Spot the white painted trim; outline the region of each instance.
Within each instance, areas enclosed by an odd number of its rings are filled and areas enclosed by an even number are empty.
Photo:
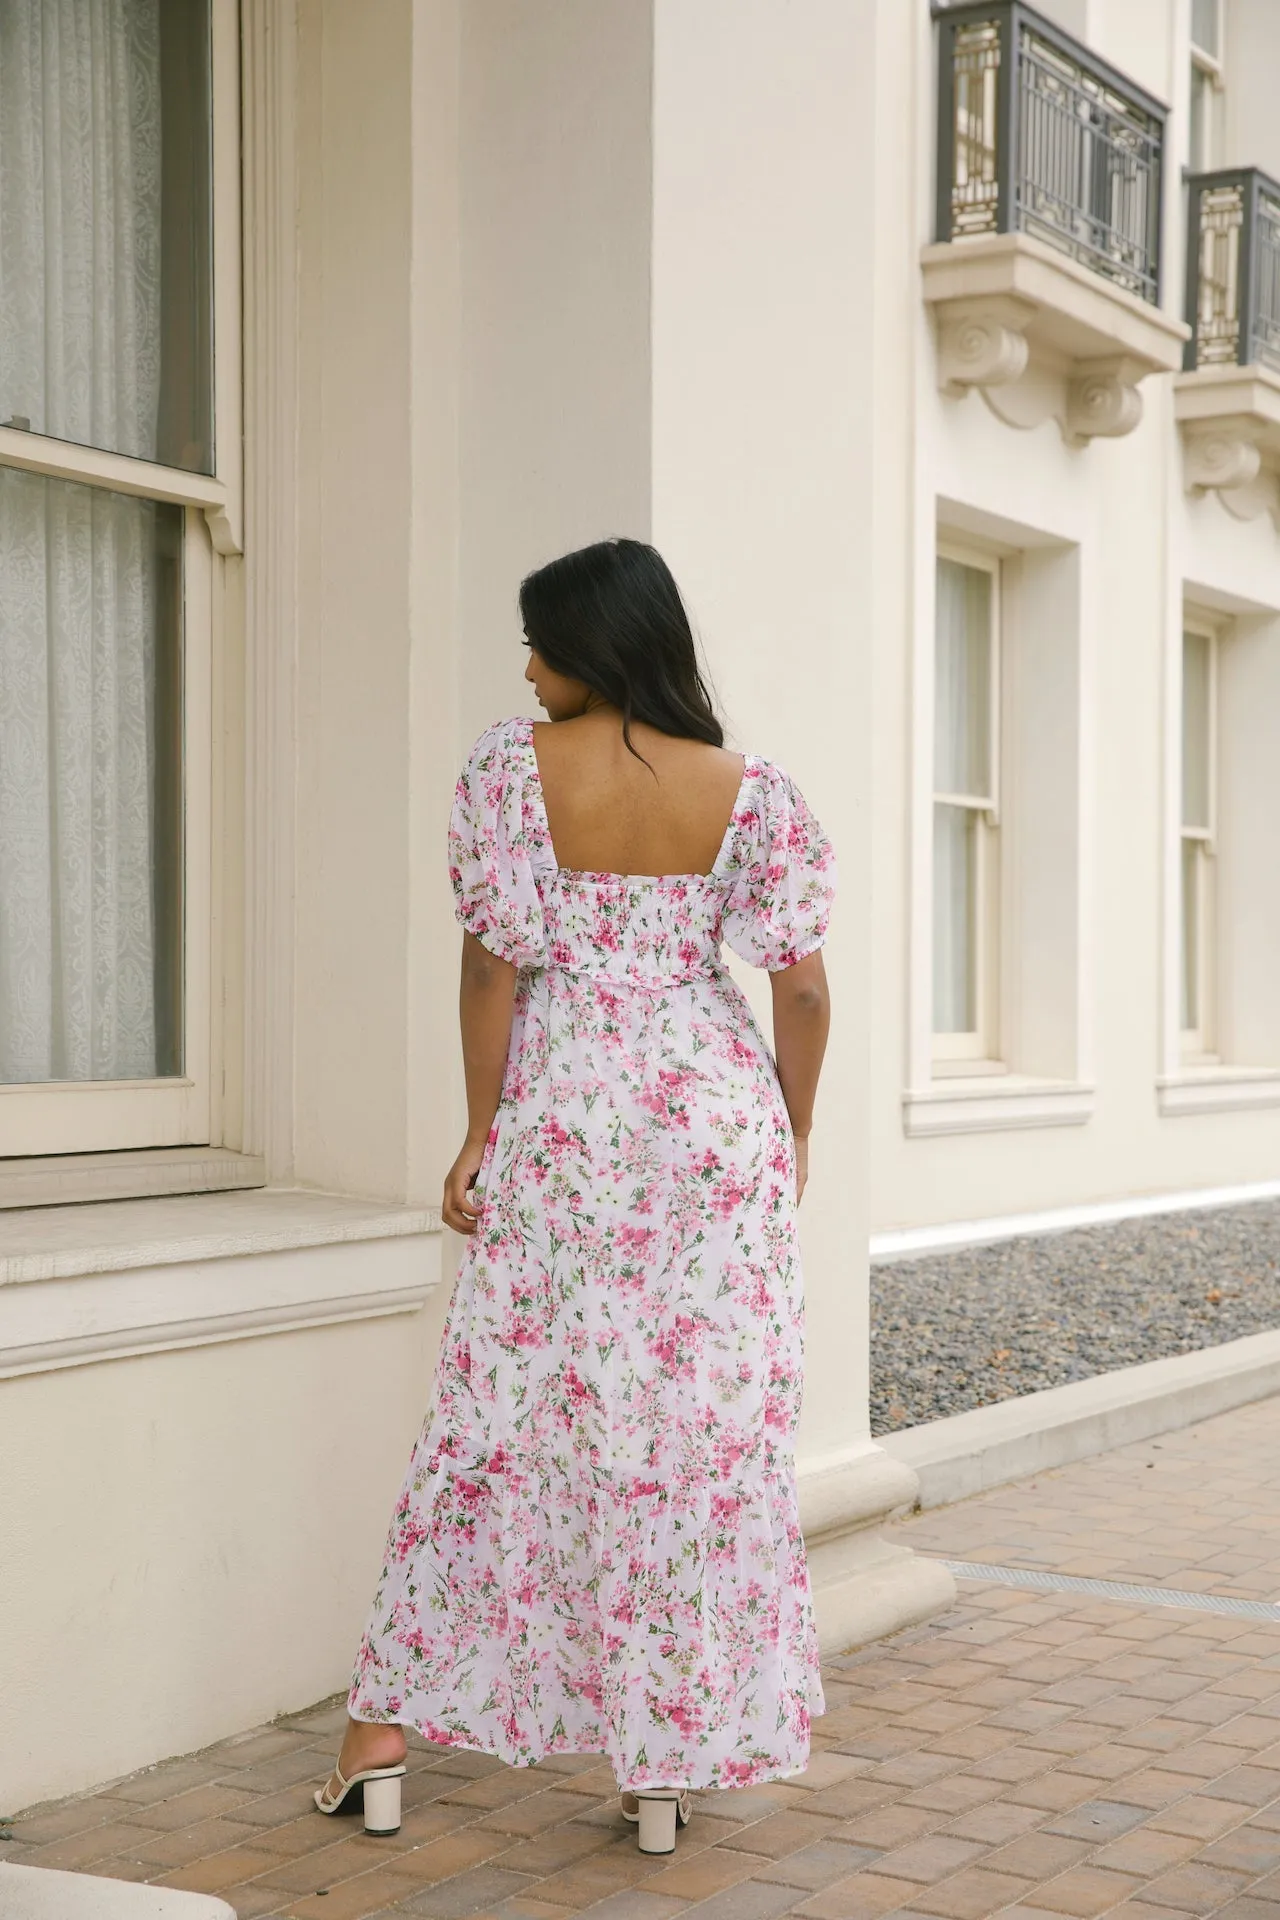
[[[266,1182],[264,1161],[259,1156],[243,1155],[225,1148],[198,1146],[0,1159],[0,1209],[91,1203],[97,1201],[262,1187]]]
[[[1022,1214],[883,1232],[870,1236],[869,1250],[872,1261],[879,1264],[967,1246],[991,1244],[1018,1237],[1049,1234],[1078,1228],[1199,1209],[1227,1207],[1280,1198],[1280,1179],[1234,1186],[1181,1191],[1055,1208]]]
[[[440,1229],[439,1209],[403,1207],[313,1190],[268,1188],[249,1191],[155,1197],[43,1209],[0,1217],[0,1298],[6,1286],[93,1274],[216,1260],[325,1245],[433,1233]]]
[[[214,549],[221,555],[243,554],[243,320],[241,218],[240,31],[239,0],[214,0],[212,16],[212,155],[213,235],[214,465],[225,494],[220,506],[205,509]]]
[[[1280,1332],[1272,1331],[1190,1353],[1122,1369],[880,1437],[884,1450],[919,1476],[921,1508],[934,1508],[1155,1435],[1177,1430],[1280,1392]]]
[[[1159,1113],[1166,1117],[1280,1106],[1280,1070],[1211,1066],[1203,1069],[1186,1068],[1181,1072],[1159,1078],[1156,1083]]]
[[[245,560],[244,873],[243,1111],[240,1145],[265,1156],[271,1178],[285,1183],[293,1173],[296,704],[298,315],[297,311],[296,0],[243,0],[244,306]]]
[[[331,1194],[270,1190],[44,1209],[0,1220],[0,1379],[111,1359],[417,1311],[441,1278],[442,1254],[437,1211],[386,1206]]]
[[[970,1081],[949,1078],[936,1081],[927,1089],[903,1091],[902,1100],[904,1132],[910,1137],[1026,1128],[1083,1125],[1093,1116],[1093,1087],[1078,1083],[1041,1080],[1011,1074],[1001,1077],[983,1074]]]
[[[70,482],[99,487],[132,496],[197,508],[207,515],[214,516],[227,512],[228,486],[220,479],[19,429],[0,426],[0,465]]]

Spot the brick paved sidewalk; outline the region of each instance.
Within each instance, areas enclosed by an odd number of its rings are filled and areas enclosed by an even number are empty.
[[[391,1914],[517,1920],[674,1920],[769,1920],[784,1914],[819,1920],[1053,1920],[1053,1915],[1116,1920],[1280,1920],[1280,1622],[968,1583],[949,1616],[828,1667],[829,1713],[816,1725],[813,1766],[801,1781],[701,1798],[673,1862],[643,1858],[618,1814],[608,1770],[590,1758],[513,1771],[482,1757],[420,1747],[411,1753],[403,1831],[384,1841],[310,1811],[310,1793],[332,1761],[342,1710],[329,1705],[16,1821],[0,1857],[220,1893],[244,1920],[275,1913],[297,1920],[366,1920]],[[904,1534],[920,1550],[999,1565],[1271,1600],[1280,1592],[1280,1402],[1271,1402],[905,1523]]]

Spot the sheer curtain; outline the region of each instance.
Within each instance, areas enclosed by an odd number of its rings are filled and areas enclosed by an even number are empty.
[[[937,566],[934,788],[936,796],[934,814],[934,1029],[940,1033],[973,1033],[977,1027],[978,808],[973,803],[989,797],[991,777],[991,576],[984,570],[941,558]]]
[[[157,508],[147,501],[0,467],[0,1081],[139,1079],[156,1073],[153,874]],[[0,422],[137,456],[154,456],[160,365],[160,0],[0,0]]]

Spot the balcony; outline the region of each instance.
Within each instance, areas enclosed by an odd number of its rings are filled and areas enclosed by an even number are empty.
[[[953,396],[976,388],[1001,420],[1025,429],[1053,416],[1069,445],[1130,432],[1141,418],[1140,380],[1181,366],[1187,329],[1160,310],[1160,229],[1166,110],[1161,104],[1019,0],[939,7],[937,239],[922,251],[924,294],[937,315],[940,386]]]
[[[1245,519],[1269,510],[1280,529],[1280,185],[1256,168],[1194,175],[1189,182],[1186,312],[1191,330],[1184,371],[1175,382],[1175,411],[1183,432],[1185,483],[1194,494],[1215,490],[1228,510]]]

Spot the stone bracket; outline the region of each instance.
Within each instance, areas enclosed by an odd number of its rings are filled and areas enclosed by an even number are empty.
[[[1013,296],[993,295],[985,299],[942,303],[938,309],[939,386],[946,395],[956,398],[976,388],[995,416],[1010,426],[1026,431],[1053,417],[1067,446],[1083,447],[1096,437],[1120,437],[1133,431],[1142,419],[1143,401],[1137,385],[1150,369],[1134,357],[1122,354],[1074,362],[1057,354],[1038,352],[1027,332],[1037,309]]]
[[[939,386],[952,398],[977,389],[996,418],[1023,431],[1055,419],[1066,445],[1079,448],[1100,437],[1119,437],[1134,431],[1142,417],[1141,381],[1154,372],[1172,372],[1180,363],[1187,330],[1182,323],[1043,242],[1018,232],[930,245],[922,253],[924,298],[936,314]]]
[[[1210,421],[1183,422],[1184,477],[1187,491],[1196,497],[1215,491],[1225,508],[1237,519],[1253,520],[1268,512],[1280,532],[1280,465],[1266,446],[1264,432],[1258,424],[1242,420]]]

